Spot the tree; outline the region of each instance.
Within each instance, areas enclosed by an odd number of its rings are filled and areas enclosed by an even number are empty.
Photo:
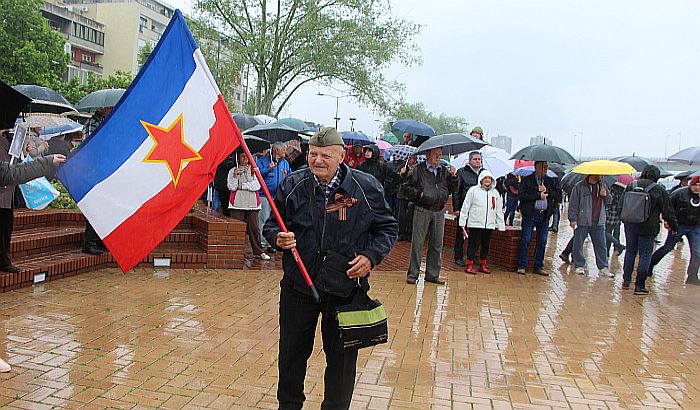
[[[195,7],[200,13],[200,22],[210,27],[224,27],[229,36],[233,53],[242,57],[249,66],[256,83],[253,95],[256,113],[278,116],[293,94],[306,83],[315,82],[329,85],[337,81],[347,85],[362,103],[375,106],[386,113],[392,107],[393,95],[402,92],[402,86],[385,78],[381,70],[392,62],[397,61],[407,65],[419,62],[412,39],[419,29],[418,25],[402,19],[389,17],[389,0],[366,1],[362,0],[197,0]]]
[[[65,39],[59,34],[50,28],[47,20],[42,16],[41,11],[44,0],[1,0],[0,5],[0,78],[8,84],[34,84],[51,87],[61,80],[65,72],[69,59],[64,50]]]
[[[232,50],[232,39],[199,20],[193,19],[187,19],[188,23],[212,74],[224,98],[232,110],[233,108],[233,94],[238,90],[241,83],[241,71],[245,64],[245,60],[243,55]]]
[[[138,65],[139,69],[143,66],[150,55],[154,48],[150,42],[146,42],[144,46],[140,49],[138,59]]]
[[[449,116],[443,113],[437,115],[427,110],[423,103],[401,103],[392,113],[392,117],[399,119],[412,119],[421,121],[433,127],[438,135],[447,133],[460,132],[468,132],[469,123],[465,118],[457,116]],[[390,124],[385,125],[385,131],[390,132]]]
[[[110,88],[127,88],[133,80],[132,73],[118,70],[116,72],[105,79],[100,79],[91,72],[88,73],[88,78],[86,82],[81,85],[79,77],[73,77],[67,82],[60,82],[55,85],[54,89],[66,98],[70,103],[76,104],[87,95],[98,90]]]

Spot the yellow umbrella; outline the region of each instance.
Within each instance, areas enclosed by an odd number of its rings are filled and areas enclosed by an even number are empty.
[[[636,172],[635,168],[629,164],[621,162],[608,160],[596,160],[582,163],[574,168],[572,172],[580,174],[595,175],[612,175],[631,174]]]

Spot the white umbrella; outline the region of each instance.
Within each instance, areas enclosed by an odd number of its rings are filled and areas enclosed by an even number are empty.
[[[493,174],[497,178],[506,175],[514,171],[515,160],[510,160],[510,154],[504,150],[488,145],[483,147],[479,150],[482,158],[482,166]],[[469,152],[458,155],[452,162],[452,165],[459,169],[468,163]]]
[[[262,114],[258,114],[258,115],[253,116],[262,122],[260,123],[263,124],[268,124],[276,122],[277,120],[276,118],[266,115]]]

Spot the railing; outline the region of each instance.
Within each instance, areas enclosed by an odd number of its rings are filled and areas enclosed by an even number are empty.
[[[46,2],[45,2],[42,8],[46,12],[61,16],[69,20],[81,23],[89,27],[104,33],[104,25],[94,20],[87,18],[64,7],[62,7]]]

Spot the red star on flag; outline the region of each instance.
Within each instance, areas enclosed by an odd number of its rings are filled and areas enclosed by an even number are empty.
[[[165,163],[171,175],[174,186],[176,187],[182,172],[183,163],[188,162],[195,161],[203,159],[199,153],[184,141],[183,118],[181,113],[172,124],[166,129],[144,121],[140,121],[150,136],[153,140],[155,144],[143,160],[145,162],[160,162]]]

